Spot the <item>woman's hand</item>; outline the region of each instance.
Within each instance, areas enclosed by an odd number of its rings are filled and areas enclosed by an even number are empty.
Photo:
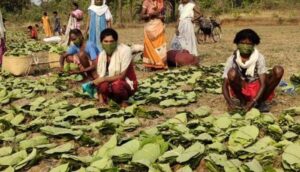
[[[235,103],[231,100],[231,101],[227,103],[228,107],[228,110],[231,111],[236,110],[238,108]]]
[[[180,36],[178,35],[180,34],[178,29],[176,29],[175,32],[176,36]]]
[[[256,104],[256,102],[257,101],[253,100],[249,102],[248,102],[245,108],[246,111],[250,111]]]
[[[104,78],[105,77],[100,77],[102,78],[98,78],[92,81],[94,85],[98,85],[105,81]]]

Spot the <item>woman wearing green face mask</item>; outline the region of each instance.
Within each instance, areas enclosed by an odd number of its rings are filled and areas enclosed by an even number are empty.
[[[260,42],[260,38],[254,30],[248,29],[244,29],[237,33],[235,37],[234,42],[237,46],[237,48],[234,52],[232,56],[227,60],[225,68],[223,75],[224,80],[223,85],[223,94],[226,101],[230,110],[241,107],[248,111],[252,108],[258,108],[261,112],[265,112],[269,111],[269,107],[266,105],[266,101],[271,100],[274,96],[274,91],[276,87],[279,83],[284,73],[284,69],[280,66],[275,66],[269,73],[266,66],[266,65],[264,56],[258,51],[256,47]],[[240,102],[239,106],[233,101],[232,96],[235,96]]]
[[[67,71],[71,74],[86,74],[89,78],[94,79],[97,77],[96,69],[97,63],[97,59],[100,52],[99,51],[95,44],[89,41],[84,43],[84,39],[82,34],[80,30],[78,29],[74,29],[70,31],[69,36],[69,42],[73,43],[64,54],[61,55],[60,61],[60,65],[62,70]],[[72,67],[71,71],[68,71],[68,67],[65,67],[65,62],[69,64],[70,63],[75,63],[71,65],[73,66],[77,65],[79,67]]]
[[[118,44],[118,35],[116,31],[112,29],[105,29],[101,34],[101,38],[100,38],[103,50],[99,55],[97,69],[98,78],[94,80],[92,84],[96,86],[98,90],[99,103],[104,104],[108,102],[108,99],[112,99],[123,106],[127,106],[127,102],[128,98],[134,94],[137,89],[138,82],[136,76],[134,69],[134,65],[132,61],[132,56],[130,47],[124,44]]]

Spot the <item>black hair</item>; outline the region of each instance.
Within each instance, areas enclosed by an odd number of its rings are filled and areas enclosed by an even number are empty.
[[[239,44],[242,40],[249,39],[253,44],[258,45],[260,42],[260,38],[256,32],[254,30],[250,29],[244,29],[240,31],[236,34],[236,35],[233,42],[236,44]]]
[[[38,24],[34,24],[36,25],[34,26],[38,28],[40,26]]]
[[[72,29],[71,31],[70,29],[69,35],[73,34],[77,36],[83,36],[81,31],[78,29]]]
[[[71,39],[71,34],[73,34],[79,37],[83,37],[83,36],[82,32],[78,29],[72,29],[71,31],[70,29],[69,35],[69,39],[67,45],[70,45]]]
[[[57,15],[58,13],[59,12],[55,11],[52,13]]]
[[[32,30],[33,28],[31,25],[27,27],[28,29]]]
[[[42,13],[45,15],[43,16],[47,16],[47,12]]]
[[[73,6],[75,6],[76,8],[80,8],[79,7],[78,3],[74,2],[73,1]]]
[[[118,34],[114,29],[108,28],[106,29],[104,29],[101,33],[100,37],[101,43],[103,41],[105,37],[110,36],[112,36],[115,41],[118,41]]]

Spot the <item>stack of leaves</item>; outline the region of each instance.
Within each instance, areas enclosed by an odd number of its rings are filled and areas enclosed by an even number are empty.
[[[21,56],[25,55],[25,56],[29,55],[33,52],[43,52],[41,51],[48,52],[50,48],[51,47],[47,44],[41,43],[42,42],[35,41],[21,40],[23,41],[12,42],[8,43],[7,46],[8,49],[5,54],[7,56]]]
[[[295,92],[299,94],[300,92],[300,75],[299,73],[297,74],[293,74],[290,78],[291,84],[288,85],[286,89],[288,89],[289,87],[293,87],[292,88],[294,91]]]
[[[0,105],[7,104],[15,100],[24,98],[28,98],[28,99],[32,98],[36,96],[40,93],[57,93],[55,92],[66,90],[67,88],[63,79],[56,76],[47,77],[42,77],[38,80],[26,79],[14,77],[10,75],[2,73],[0,77]]]
[[[61,54],[65,52],[67,50],[66,47],[65,47],[61,45],[53,44],[48,45],[50,46],[49,53],[54,53]]]
[[[144,80],[139,83],[139,90],[134,96],[132,102],[140,105],[145,104],[151,103],[158,104],[162,107],[181,106],[187,105],[191,103],[196,102],[197,98],[197,93],[205,92],[212,93],[221,93],[221,76],[223,68],[222,64],[217,66],[207,67],[194,68],[182,69],[171,70],[166,72],[161,73],[157,73],[154,77],[150,78]]]
[[[156,127],[142,131],[137,137],[121,139],[114,136],[98,150],[92,156],[92,161],[87,168],[81,168],[82,170],[91,171],[111,170],[122,171],[147,171],[151,172],[172,171],[172,167],[182,166],[176,171],[190,171],[198,167],[200,160],[204,159],[206,163],[206,168],[210,171],[240,172],[251,171],[255,172],[274,171],[280,171],[280,166],[274,167],[274,164],[278,162],[278,157],[282,157],[282,169],[293,171],[299,171],[299,160],[298,149],[300,148],[298,136],[292,139],[286,136],[288,132],[292,132],[293,127],[298,122],[289,123],[283,119],[276,122],[272,114],[261,114],[258,110],[253,109],[244,116],[237,114],[231,115],[225,114],[217,117],[211,116],[209,107],[201,107],[191,112],[182,112]],[[267,130],[277,124],[283,132],[280,138]],[[286,111],[284,116],[294,114],[291,118],[295,120],[296,115],[295,110],[290,109]],[[284,129],[283,124],[289,127]],[[260,134],[258,132],[265,132]]]

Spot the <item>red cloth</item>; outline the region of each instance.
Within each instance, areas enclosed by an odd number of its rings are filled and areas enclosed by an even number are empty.
[[[250,83],[248,83],[244,81],[243,80],[242,87],[242,93],[245,97],[247,101],[252,101],[256,96],[259,91],[260,87],[260,81],[258,80],[255,81]],[[267,100],[271,101],[275,95],[274,91],[269,95]],[[235,96],[234,92],[231,88],[230,90],[232,96]]]
[[[130,96],[131,96],[136,92],[138,84],[134,69],[133,65],[131,64],[128,69],[126,75],[126,77],[133,81],[133,85],[134,89],[132,90],[130,86],[124,79],[120,79],[112,82],[111,83],[107,82],[104,82],[98,85],[98,91],[102,94],[103,98],[106,103],[108,102],[108,98],[110,98],[119,103],[125,100],[128,100]]]
[[[198,65],[199,61],[197,57],[195,57],[186,50],[171,50],[167,52],[167,62],[169,67],[183,66],[194,65]]]
[[[31,33],[31,38],[34,39],[38,39],[38,34],[35,28],[32,28]]]

